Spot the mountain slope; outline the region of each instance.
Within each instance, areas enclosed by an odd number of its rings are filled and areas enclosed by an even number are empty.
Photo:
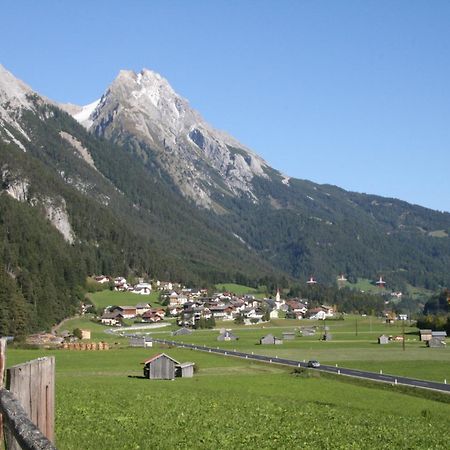
[[[123,274],[139,274],[199,283],[227,280],[246,281],[273,274],[273,269],[261,260],[214,217],[191,206],[176,189],[167,189],[163,174],[150,174],[136,158],[111,143],[90,134],[69,115],[31,90],[2,69],[0,73],[0,171],[1,181],[0,204],[0,232],[3,237],[0,258],[0,280],[9,280],[4,285],[5,293],[12,285],[26,301],[25,313],[28,329],[46,328],[73,311],[80,297],[85,276],[92,273]],[[3,328],[0,333],[10,333],[11,329]],[[42,264],[41,257],[49,264]]]
[[[138,73],[122,70],[99,101],[91,105],[89,116],[85,113],[82,123],[94,134],[108,139],[120,145],[141,161],[148,173],[161,175],[168,189],[176,190],[200,207],[221,216],[221,221],[251,248],[272,264],[296,277],[305,277],[313,273],[330,284],[341,271],[353,276],[376,277],[379,272],[389,276],[390,282],[399,287],[406,282],[433,287],[450,284],[450,275],[446,269],[450,263],[450,214],[437,212],[401,201],[345,191],[336,187],[289,178],[268,166],[262,159],[231,137],[214,129],[204,121],[198,113],[190,108],[188,102],[174,92],[166,80],[152,71],[144,70]]]

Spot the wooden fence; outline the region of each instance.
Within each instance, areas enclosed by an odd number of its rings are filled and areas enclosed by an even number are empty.
[[[5,446],[7,450],[13,449],[38,450],[57,450],[52,443],[54,439],[54,397],[55,388],[54,384],[55,364],[54,357],[41,358],[9,368],[6,372],[6,387],[4,383],[4,375],[6,363],[5,339],[0,339],[0,412],[3,416],[3,424],[0,418],[0,438],[4,429]]]

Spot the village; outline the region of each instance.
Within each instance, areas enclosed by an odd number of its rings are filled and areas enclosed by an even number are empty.
[[[336,308],[328,305],[309,307],[309,299],[282,299],[278,289],[275,298],[257,298],[253,295],[237,295],[231,292],[216,292],[209,294],[208,290],[204,289],[187,288],[178,283],[159,281],[153,283],[141,281],[133,286],[123,277],[111,278],[104,276],[93,277],[99,283],[113,283],[113,291],[129,292],[148,297],[154,289],[160,292],[160,302],[162,306],[154,307],[148,302],[138,302],[134,305],[111,305],[105,309],[99,319],[102,324],[110,326],[121,326],[124,319],[134,319],[140,322],[155,323],[161,321],[166,317],[175,318],[179,326],[198,328],[213,327],[216,320],[227,321],[235,321],[240,324],[253,325],[274,319],[283,318],[321,320],[335,317]]]
[[[147,282],[141,280],[135,285],[130,285],[124,277],[111,278],[104,276],[98,276],[94,279],[100,283],[108,283],[118,292],[130,292],[138,295],[149,296],[155,290],[159,291],[160,306],[153,306],[148,302],[139,302],[134,305],[113,305],[106,307],[97,320],[105,326],[122,327],[126,319],[131,320],[135,323],[157,323],[169,318],[174,319],[180,329],[172,333],[176,335],[189,334],[191,329],[215,328],[216,321],[229,322],[238,325],[255,325],[267,323],[274,319],[286,319],[320,321],[344,319],[345,313],[338,313],[336,306],[323,305],[311,307],[309,299],[282,299],[278,289],[274,298],[257,298],[253,295],[237,295],[231,292],[216,292],[209,294],[207,289],[188,288],[178,283],[161,281]],[[420,341],[425,342],[428,347],[445,347],[446,331],[420,330]],[[294,339],[296,332],[284,331],[282,337],[276,337],[271,334],[261,337],[260,344],[282,344],[284,340]],[[404,342],[405,336],[401,334],[381,334],[376,341],[382,345],[392,342]],[[388,309],[382,318],[387,324],[393,324],[397,321],[405,322],[409,319],[406,314],[395,314]],[[297,329],[298,336],[314,336],[319,327],[314,326],[302,326]],[[238,339],[229,329],[221,328],[217,341],[225,341]],[[333,338],[328,326],[321,327],[320,339],[330,342]],[[150,345],[144,340],[142,346]]]

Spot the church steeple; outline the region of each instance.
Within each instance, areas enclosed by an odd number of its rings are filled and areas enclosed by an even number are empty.
[[[276,302],[280,302],[281,300],[279,289],[277,287],[277,291],[275,299]]]

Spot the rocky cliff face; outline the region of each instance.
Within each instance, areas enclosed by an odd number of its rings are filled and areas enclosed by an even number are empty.
[[[264,169],[268,166],[265,161],[227,134],[216,130],[206,123],[198,113],[191,108],[188,102],[176,93],[165,79],[155,72],[143,69],[139,74],[129,71],[121,71],[118,76],[99,101],[80,109],[71,111],[76,119],[97,135],[110,139],[121,144],[132,142],[135,150],[145,163],[155,157],[160,165],[169,175],[185,196],[194,200],[198,205],[220,211],[220,207],[213,199],[213,193],[219,192],[223,195],[246,196],[254,202],[259,202],[252,185],[254,176],[267,177]]]

